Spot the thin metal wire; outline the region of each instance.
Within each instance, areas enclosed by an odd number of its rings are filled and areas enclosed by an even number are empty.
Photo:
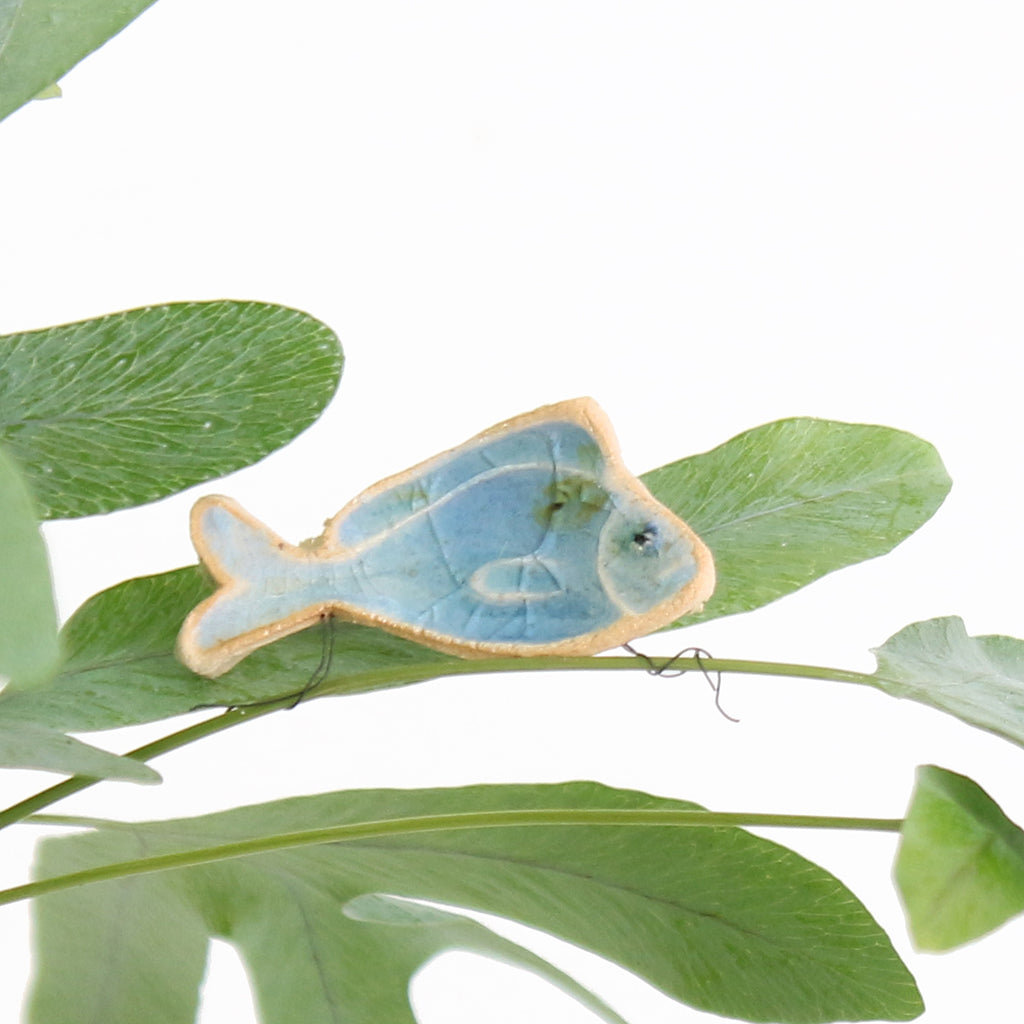
[[[292,710],[314,690],[326,680],[333,661],[335,642],[335,620],[332,612],[327,612],[320,615],[320,622],[322,626],[322,647],[320,660],[304,686],[291,694],[284,694],[262,700],[229,705],[211,704],[197,704],[189,710],[198,710],[212,708],[219,708],[226,711],[250,709],[264,707],[278,703],[289,698],[294,698],[290,704],[285,705],[285,710]]]
[[[715,670],[713,679],[712,673],[703,663],[703,658],[712,659],[712,655],[705,649],[698,647],[689,647],[681,650],[661,664],[657,664],[650,656],[636,649],[628,643],[622,643],[623,649],[645,662],[648,666],[646,670],[648,674],[664,678],[677,678],[685,674],[690,669],[673,667],[683,658],[692,657],[696,662],[699,669],[715,695],[715,707],[723,717],[732,722],[738,723],[739,719],[732,716],[725,711],[721,704],[722,670]]]
[[[288,710],[294,709],[308,694],[325,681],[328,675],[333,661],[335,639],[334,616],[330,611],[321,615],[321,622],[323,626],[323,641],[320,661],[314,670],[306,684],[296,695],[294,702],[287,706]]]

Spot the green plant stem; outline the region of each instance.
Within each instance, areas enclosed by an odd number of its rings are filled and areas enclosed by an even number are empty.
[[[326,681],[317,689],[316,696],[362,692],[424,681],[445,676],[523,671],[635,671],[645,664],[633,656],[615,657],[541,658],[507,658],[440,662],[420,669],[401,668],[369,671]],[[753,675],[794,677],[877,686],[877,682],[872,675],[817,666],[745,660],[705,658],[700,661],[690,658],[673,662],[672,671],[717,672]],[[293,695],[286,695],[277,702],[228,711],[221,715],[185,728],[124,755],[143,762],[239,724],[290,705]],[[86,776],[75,776],[50,787],[0,812],[0,830],[38,811],[104,780]],[[655,666],[666,663],[669,659],[657,655],[651,659]]]
[[[498,673],[516,671],[626,671],[647,670],[644,662],[633,656],[589,656],[585,657],[555,657],[472,659],[444,662],[419,669],[401,668],[371,671],[347,677],[326,680],[317,690],[318,695],[361,692],[448,676]],[[689,658],[674,660],[662,655],[649,656],[655,668],[671,661],[672,679],[677,672],[720,673],[807,678],[879,687],[877,679],[870,674],[819,666],[737,659]]]
[[[187,851],[119,862],[45,879],[0,891],[0,906],[87,884],[172,869],[180,869],[247,856],[324,844],[399,837],[422,833],[471,829],[540,826],[618,826],[699,827],[747,826],[820,828],[899,832],[902,822],[898,819],[883,819],[751,813],[726,813],[690,810],[645,810],[539,809],[456,813],[369,821],[261,837]]]
[[[34,814],[22,820],[19,824],[25,825],[54,826],[94,830],[131,831],[137,828],[136,823],[129,821],[77,815],[41,814]]]

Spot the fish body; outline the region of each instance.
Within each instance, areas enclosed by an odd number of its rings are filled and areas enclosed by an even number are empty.
[[[346,505],[313,543],[296,546],[285,542],[230,498],[215,495],[199,499],[192,512],[191,529],[197,553],[221,587],[188,616],[179,635],[178,655],[195,672],[214,678],[223,673],[256,648],[312,624],[324,615],[375,626],[451,654],[467,657],[593,654],[649,633],[702,606],[715,587],[711,552],[689,527],[658,501],[622,464],[610,424],[594,400],[583,398],[550,405],[499,424],[461,445],[375,484]]]

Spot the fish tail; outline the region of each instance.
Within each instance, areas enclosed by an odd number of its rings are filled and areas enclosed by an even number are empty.
[[[177,651],[181,660],[196,673],[209,677],[220,676],[256,648],[314,623],[324,609],[322,597],[318,600],[314,592],[317,577],[315,559],[303,549],[285,542],[230,498],[215,495],[202,498],[194,505],[191,516],[192,539],[200,558],[220,586],[214,594],[196,607],[186,619],[178,636]]]

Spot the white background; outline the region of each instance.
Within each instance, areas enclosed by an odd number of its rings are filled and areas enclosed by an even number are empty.
[[[971,633],[1024,634],[1018,583],[1024,556],[1020,503],[1024,64],[1015,3],[365,2],[164,0],[64,79],[65,99],[29,105],[0,126],[0,331],[29,329],[157,302],[228,297],[285,302],[317,315],[339,333],[349,358],[340,394],[323,419],[294,445],[230,479],[139,510],[47,527],[62,613],[115,581],[195,561],[186,534],[187,507],[203,490],[226,490],[289,539],[307,537],[359,489],[503,418],[564,397],[593,394],[614,420],[629,466],[639,473],[781,416],[811,415],[907,428],[937,444],[956,483],[939,515],[889,557],[838,573],[764,610],[646,641],[651,652],[699,643],[720,657],[766,658],[871,670],[869,650],[910,621],[960,613]],[[939,714],[856,686],[732,676],[723,699],[741,725],[719,717],[701,680],[655,681],[640,673],[455,679],[359,698],[311,702],[160,759],[161,788],[106,784],[61,805],[60,811],[143,818],[198,813],[287,795],[352,787],[588,778],[698,801],[715,809],[900,816],[918,763],[933,762],[973,776],[1018,820],[1024,822],[1023,751]],[[926,1024],[1019,1020],[1022,920],[969,948],[939,958],[912,952],[889,878],[893,837],[790,832],[776,836],[825,863],[864,899],[907,957],[927,999]],[[560,993],[511,969],[452,954],[422,973],[413,991],[424,1024],[593,1021]],[[703,1019],[611,966],[540,936],[529,940],[592,985],[635,1024],[676,1024]],[[0,1021],[17,1020],[20,983],[28,976],[27,914],[18,906],[0,914]],[[245,1023],[237,965],[217,955],[202,1021]],[[4,834],[3,881],[24,881],[35,829]],[[120,751],[171,730],[163,723],[97,739]],[[48,780],[28,773],[3,782],[4,805]]]

